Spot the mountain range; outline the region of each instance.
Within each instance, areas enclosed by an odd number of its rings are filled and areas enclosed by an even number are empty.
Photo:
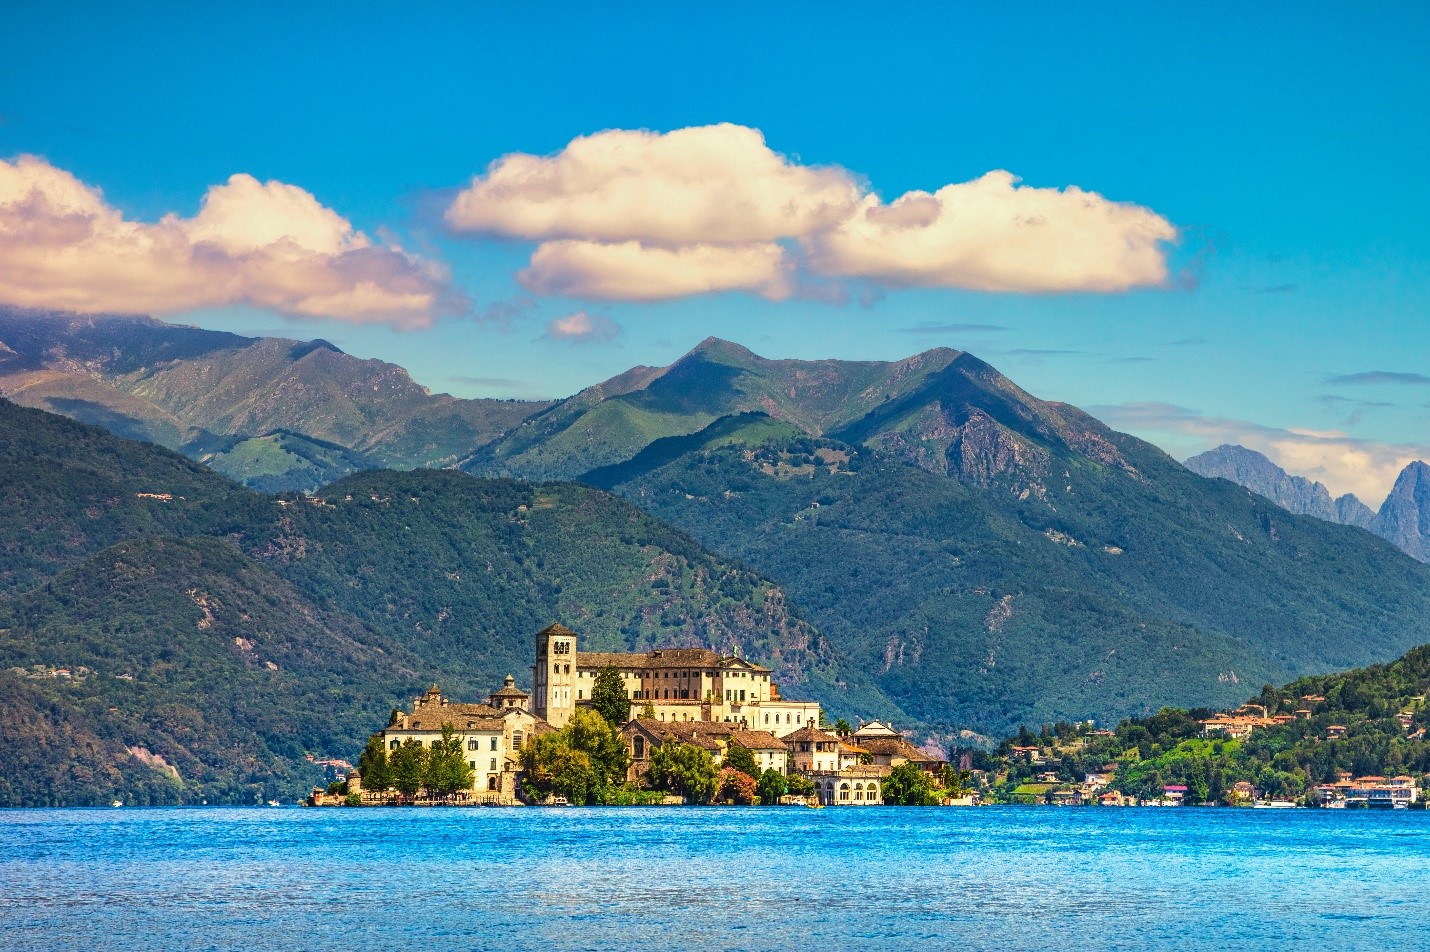
[[[1264,496],[1291,512],[1366,529],[1387,540],[1421,562],[1430,562],[1430,466],[1421,461],[1412,461],[1400,473],[1390,493],[1378,511],[1372,510],[1351,493],[1332,499],[1324,484],[1289,474],[1261,453],[1236,445],[1223,445],[1185,460],[1188,469],[1210,478],[1223,478]]]
[[[543,402],[463,399],[429,392],[395,364],[351,357],[328,342],[258,338],[167,324],[148,317],[125,315],[94,316],[0,307],[0,394],[19,404],[46,410],[105,427],[119,436],[150,441],[179,451],[236,480],[264,491],[309,490],[359,470],[380,467],[404,469],[447,466],[549,405]]]
[[[123,781],[133,746],[163,757],[194,791],[231,799],[268,793],[234,761],[199,786],[202,731],[165,741],[147,707],[174,709],[174,722],[225,715],[235,724],[226,743],[288,784],[309,776],[295,752],[336,754],[420,683],[439,677],[452,694],[476,698],[508,672],[524,676],[531,632],[553,619],[575,626],[594,647],[708,644],[770,662],[790,695],[818,698],[833,715],[890,717],[943,741],[973,742],[1025,722],[1119,718],[1173,705],[1236,704],[1251,686],[1386,660],[1430,639],[1430,569],[1364,530],[1298,514],[1227,480],[1203,478],[1147,443],[1114,431],[1073,406],[1040,400],[973,355],[942,347],[896,362],[770,360],[712,338],[666,368],[639,367],[557,402],[466,401],[428,394],[394,365],[352,358],[325,344],[235,337],[139,319],[19,313],[0,322],[0,382],[13,397],[180,449],[192,459],[7,403],[0,406],[0,490],[7,504],[0,595],[0,659],[41,721],[94,755],[92,798]],[[247,606],[254,599],[306,620],[289,634]],[[91,697],[52,672],[85,666]],[[79,783],[46,774],[31,802]],[[149,685],[145,699],[117,703],[136,681]],[[291,639],[332,646],[306,656]],[[39,740],[26,762],[45,762]]]

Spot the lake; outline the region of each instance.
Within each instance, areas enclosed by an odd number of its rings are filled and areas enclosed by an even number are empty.
[[[1424,948],[1430,940],[1430,811],[1258,811],[1221,809],[1002,808],[690,809],[230,809],[0,810],[0,948],[422,949],[429,948],[541,949],[1007,948]]]

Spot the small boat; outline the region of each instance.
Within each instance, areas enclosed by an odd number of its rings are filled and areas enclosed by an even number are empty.
[[[1286,800],[1264,800],[1262,801],[1256,801],[1253,805],[1253,809],[1291,809],[1296,808],[1297,804],[1292,801]]]
[[[115,808],[119,808],[123,806],[123,802],[117,799],[112,801],[111,807]]]
[[[272,807],[278,807],[282,804],[277,800],[267,800],[267,806]]]
[[[554,807],[570,807],[571,805],[568,799],[563,796],[552,796],[547,799],[544,805]]]

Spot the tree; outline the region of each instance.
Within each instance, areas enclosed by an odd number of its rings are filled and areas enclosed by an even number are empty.
[[[848,737],[852,732],[851,725],[842,717],[835,721],[834,732],[841,737]]]
[[[760,770],[751,751],[737,743],[731,742],[726,750],[722,766],[740,771],[752,779],[760,777]]]
[[[629,764],[627,751],[619,733],[600,715],[590,710],[577,710],[566,728],[554,733],[533,738],[522,748],[523,781],[527,795],[534,800],[553,794],[565,797],[572,803],[585,804],[606,802],[611,792],[623,783]]]
[[[422,788],[424,782],[427,756],[427,751],[420,741],[413,738],[407,738],[389,756],[390,783],[406,796],[412,796]]]
[[[814,794],[816,788],[814,782],[801,774],[790,774],[786,780],[787,791],[789,795],[808,797]]]
[[[703,749],[689,744],[667,742],[652,750],[647,779],[654,789],[664,790],[681,795],[693,803],[707,803],[717,792],[718,771],[710,754]]]
[[[777,805],[782,797],[788,792],[788,784],[784,775],[773,768],[768,768],[760,775],[757,786],[757,791],[761,805]]]
[[[433,796],[450,797],[458,791],[471,788],[474,772],[466,757],[464,750],[465,737],[457,734],[452,724],[443,724],[441,738],[434,741],[428,751],[424,774],[424,785]]]
[[[375,792],[386,791],[391,784],[386,745],[382,734],[375,734],[370,738],[359,759],[358,769],[364,787]]]
[[[882,798],[884,803],[891,805],[920,806],[937,805],[939,801],[932,778],[912,763],[904,763],[892,769],[884,781]]]
[[[753,805],[758,798],[756,781],[750,775],[730,767],[725,767],[718,773],[718,787],[714,802],[741,805]]]
[[[597,673],[591,694],[591,708],[598,713],[612,726],[618,729],[630,720],[630,702],[623,678],[614,666],[606,666]]]
[[[654,720],[657,715],[653,702],[647,697],[642,709],[641,717],[647,719]]]

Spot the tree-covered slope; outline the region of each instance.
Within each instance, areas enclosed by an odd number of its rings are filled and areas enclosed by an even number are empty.
[[[527,681],[535,632],[556,618],[579,632],[591,650],[640,650],[661,645],[707,646],[757,659],[774,667],[786,691],[844,705],[852,695],[868,703],[877,697],[860,673],[843,665],[821,635],[793,612],[783,592],[755,574],[717,558],[693,541],[620,499],[585,486],[476,479],[453,471],[374,472],[336,482],[311,499],[289,497],[271,526],[245,534],[247,550],[306,591],[356,614],[413,649],[464,694],[482,690],[508,671]]]
[[[228,480],[179,455],[150,444],[120,439],[99,428],[0,400],[0,600],[26,590],[70,564],[119,541],[143,537],[183,535],[221,535],[249,522],[254,509],[272,505],[265,497],[241,489]]]
[[[109,547],[0,609],[0,668],[20,690],[6,702],[15,716],[6,720],[4,764],[0,764],[0,804],[103,803],[115,795],[129,802],[246,802],[294,795],[322,773],[307,764],[306,755],[333,756],[352,752],[390,709],[391,699],[416,689],[426,672],[413,655],[345,613],[322,608],[227,542],[214,539],[146,539]]]

